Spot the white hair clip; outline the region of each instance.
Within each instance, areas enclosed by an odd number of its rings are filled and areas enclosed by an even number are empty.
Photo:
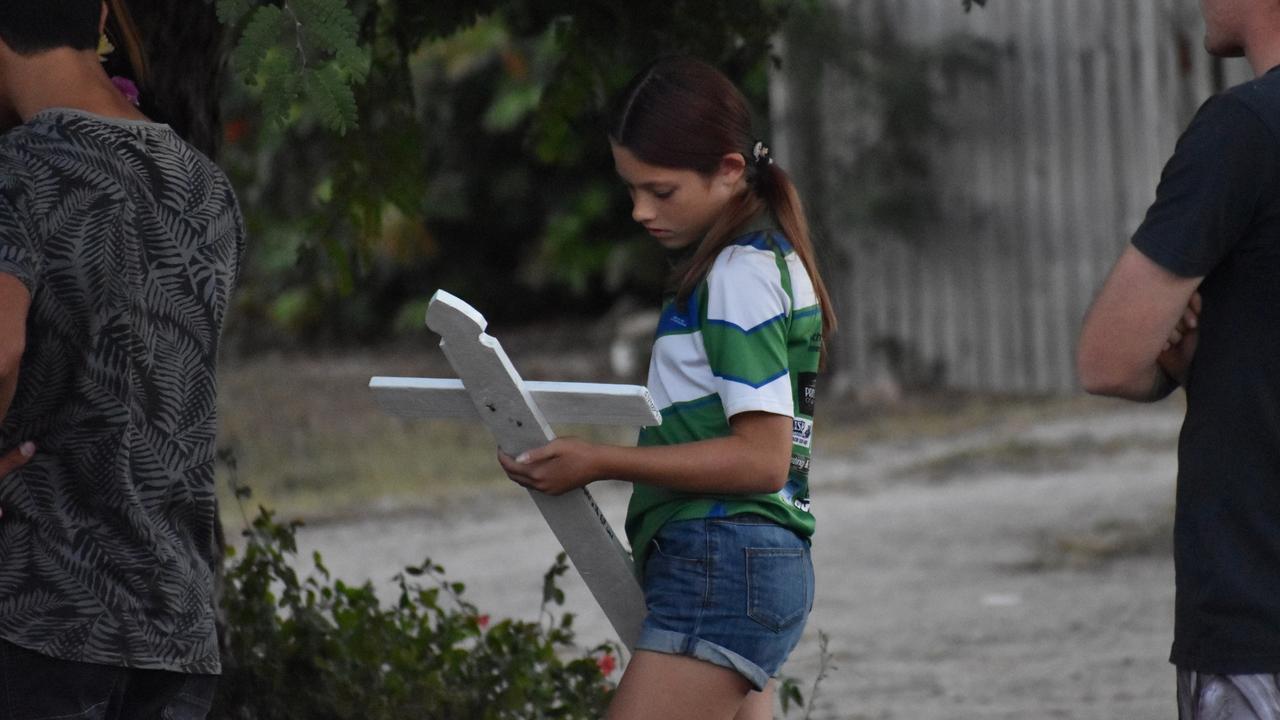
[[[754,146],[752,152],[754,159],[757,164],[762,164],[773,165],[773,160],[770,156],[770,148],[761,141],[757,141]]]

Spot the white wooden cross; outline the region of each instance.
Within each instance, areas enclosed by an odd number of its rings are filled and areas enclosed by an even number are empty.
[[[440,346],[459,379],[432,379],[373,377],[370,384],[382,409],[402,418],[449,418],[481,420],[494,436],[500,449],[511,457],[543,445],[555,437],[548,423],[600,424],[642,426],[658,425],[662,420],[645,387],[609,384],[523,381],[496,339],[484,332],[488,323],[478,311],[442,289],[433,295],[426,314],[426,326],[441,336]],[[583,488],[557,497],[529,489],[532,498],[624,644],[633,650],[645,611],[643,595],[630,558],[590,494]]]

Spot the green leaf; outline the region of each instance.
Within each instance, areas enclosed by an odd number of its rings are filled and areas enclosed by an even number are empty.
[[[245,83],[253,84],[262,66],[270,54],[277,49],[284,26],[284,14],[278,6],[266,5],[258,8],[253,14],[232,54],[233,65]]]
[[[342,71],[333,63],[328,63],[317,70],[306,74],[303,89],[304,100],[308,103],[320,122],[328,129],[344,135],[357,125],[357,107],[354,93],[344,77]]]
[[[252,8],[251,0],[218,0],[216,4],[216,11],[219,22],[229,26],[238,24],[250,11]]]

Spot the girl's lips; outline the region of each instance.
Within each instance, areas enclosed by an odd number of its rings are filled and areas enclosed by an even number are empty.
[[[657,228],[646,227],[646,229],[652,236],[659,237],[671,234],[671,231],[665,229]]]

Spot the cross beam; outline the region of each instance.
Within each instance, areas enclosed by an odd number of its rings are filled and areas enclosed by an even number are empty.
[[[371,378],[370,386],[383,410],[400,417],[478,419],[489,429],[502,451],[513,457],[555,439],[550,422],[644,426],[660,424],[661,418],[644,387],[585,383],[543,383],[523,381],[496,339],[485,333],[487,321],[477,310],[442,289],[432,296],[426,315],[426,326],[441,336],[440,347],[460,379]],[[556,497],[531,489],[529,494],[625,646],[633,650],[645,611],[642,591],[634,573],[631,560],[589,492],[583,488]]]

